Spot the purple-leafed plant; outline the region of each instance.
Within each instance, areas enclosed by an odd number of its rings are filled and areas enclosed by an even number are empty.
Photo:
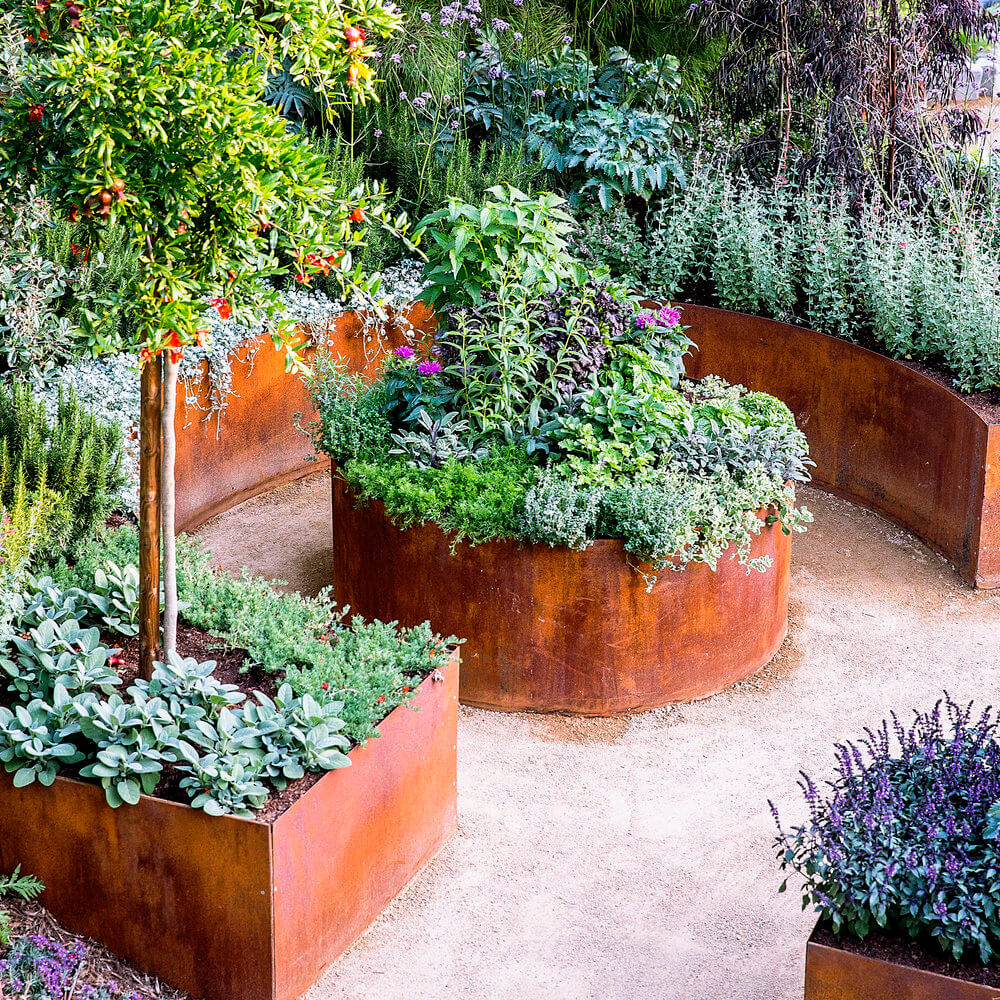
[[[957,960],[977,953],[983,963],[991,962],[1000,949],[1000,847],[996,841],[1000,815],[1000,747],[995,739],[998,722],[990,707],[977,715],[971,705],[962,708],[947,696],[928,713],[917,715],[908,729],[894,715],[859,741],[836,745],[836,774],[822,792],[804,772],[799,783],[809,809],[808,821],[788,832],[782,829],[776,807],[770,803],[779,831],[775,844],[782,869],[793,869],[803,878],[803,909],[811,903],[836,932],[865,937],[874,927],[934,943]]]
[[[66,945],[37,933],[17,939],[12,945],[8,954],[0,962],[0,997],[9,995],[28,1000],[65,1000],[71,996],[74,1000],[142,1000],[140,994],[126,989],[113,980],[103,980],[99,983],[87,982],[84,978],[88,962],[88,948],[80,941]]]

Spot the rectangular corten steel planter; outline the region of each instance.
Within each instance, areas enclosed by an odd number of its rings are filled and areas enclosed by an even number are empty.
[[[326,774],[281,816],[269,823],[230,817],[212,817],[182,804],[143,796],[138,805],[111,810],[100,787],[60,777],[50,789],[35,784],[15,790],[8,775],[0,775],[0,871],[10,871],[17,863],[46,883],[42,901],[70,930],[96,939],[143,971],[204,1000],[292,1000],[302,994],[365,929],[451,837],[456,827],[456,737],[459,664],[456,655],[444,664],[437,678],[425,679],[410,707],[398,707],[379,726],[381,737],[351,751],[351,766]]]
[[[987,986],[909,965],[863,955],[829,944],[827,934],[817,941],[818,927],[807,944],[804,1000],[999,1000],[1000,987]]]
[[[914,533],[951,562],[966,581],[978,587],[1000,587],[1000,423],[987,419],[965,398],[923,372],[839,338],[761,317],[688,304],[682,306],[682,320],[697,347],[685,362],[689,376],[697,378],[710,374],[774,395],[788,404],[809,441],[815,485],[879,512]]]

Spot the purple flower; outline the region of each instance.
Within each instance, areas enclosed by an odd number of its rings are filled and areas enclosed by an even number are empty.
[[[457,58],[460,60],[466,60],[467,54],[464,50],[460,50],[457,54]]]
[[[393,53],[390,57],[390,61],[396,65],[400,65],[402,61],[402,56],[398,53]]]
[[[425,11],[420,14],[420,20],[426,23],[430,23],[431,19],[431,14]]]
[[[572,43],[572,37],[568,35],[567,35],[563,37],[563,42],[566,46]]]
[[[675,326],[680,324],[681,314],[679,310],[665,306],[659,311],[659,318],[662,323],[671,326]]]
[[[418,364],[417,369],[420,374],[426,376],[437,374],[442,371],[442,366],[440,362],[433,360],[426,360]]]
[[[373,134],[375,138],[379,138],[383,135],[383,131],[380,129],[375,129]]]
[[[410,359],[414,357],[415,353],[414,349],[411,346],[403,345],[396,348],[393,353],[397,357],[403,359]]]
[[[544,98],[546,93],[544,89],[535,89],[531,91],[531,96],[537,98]]]
[[[499,18],[494,17],[491,22],[493,29],[499,32],[503,32],[509,29],[509,23]]]

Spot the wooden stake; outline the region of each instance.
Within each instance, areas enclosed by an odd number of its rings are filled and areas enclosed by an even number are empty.
[[[146,362],[142,367],[141,384],[140,452],[140,676],[150,680],[160,642],[160,487],[162,444],[161,430],[162,380],[161,363],[157,357]]]
[[[164,605],[163,640],[164,654],[168,656],[176,651],[178,609],[176,567],[175,486],[175,466],[176,446],[175,423],[176,403],[179,362],[173,360],[165,352],[163,364],[162,405],[162,459],[160,499],[163,559]]]

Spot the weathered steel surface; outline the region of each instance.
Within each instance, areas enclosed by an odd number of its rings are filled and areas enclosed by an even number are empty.
[[[192,531],[210,518],[260,493],[328,467],[328,460],[311,461],[312,447],[308,437],[294,426],[295,414],[301,412],[303,427],[316,418],[316,412],[300,375],[286,372],[284,351],[276,351],[268,336],[238,351],[232,361],[232,391],[224,410],[210,414],[208,365],[204,365],[201,383],[183,388],[178,399],[176,476],[177,488],[177,522],[179,530]],[[401,345],[411,324],[419,331],[429,321],[426,308],[418,304],[381,327],[382,339],[365,334],[365,327],[357,313],[344,313],[333,320],[327,329],[308,338],[323,343],[349,362],[352,368],[370,377],[376,373],[385,349]],[[304,353],[307,360],[313,355],[311,344]]]
[[[664,571],[649,595],[642,577],[628,565],[620,542],[599,541],[583,552],[510,542],[458,546],[452,556],[449,538],[431,523],[401,532],[386,519],[380,503],[356,510],[341,479],[334,477],[334,584],[338,600],[363,615],[412,625],[429,619],[438,631],[468,639],[462,649],[461,700],[468,704],[504,711],[560,711],[593,716],[625,713],[708,696],[752,674],[771,659],[783,640],[787,625],[790,540],[777,526],[766,527],[753,543],[752,555],[771,554],[775,564],[764,573],[750,572],[729,556],[720,559],[716,573],[703,564],[692,564],[682,572]]]
[[[951,561],[967,582],[982,587],[1000,587],[1000,426],[990,424],[958,394],[929,377],[902,364],[838,338],[767,319],[694,305],[683,306],[683,320],[698,348],[688,360],[688,373],[698,378],[711,373],[779,397],[789,405],[809,440],[816,485],[874,510],[910,530]]]
[[[49,789],[34,784],[18,791],[5,774],[0,779],[0,866],[5,872],[18,863],[45,883],[42,901],[69,929],[93,938],[142,969],[195,996],[221,1000],[272,1000],[270,827],[236,818],[213,818],[184,805],[143,797],[138,805],[111,810],[100,787],[60,778]]]
[[[73,931],[90,936],[140,968],[193,995],[208,1000],[294,1000],[363,931],[453,834],[456,824],[456,701],[459,667],[455,658],[442,665],[443,681],[425,680],[413,701],[419,712],[399,707],[380,726],[381,737],[351,752],[352,766],[325,775],[289,811],[270,824],[228,817],[210,817],[187,806],[143,796],[138,805],[111,810],[99,787],[59,777],[51,788],[14,789],[8,775],[0,775],[0,872],[20,864],[47,885],[41,901]]]
[[[352,752],[352,767],[332,773],[274,823],[274,916],[278,1000],[294,1000],[316,980],[322,969],[348,948],[453,835],[457,824],[457,767],[456,746],[459,673],[457,657],[442,667],[442,682],[427,681],[410,708],[397,709],[381,726],[381,737]]]
[[[811,941],[807,944],[804,1000],[997,1000],[1000,996],[1000,989],[969,982],[907,966],[859,955],[826,945]]]

